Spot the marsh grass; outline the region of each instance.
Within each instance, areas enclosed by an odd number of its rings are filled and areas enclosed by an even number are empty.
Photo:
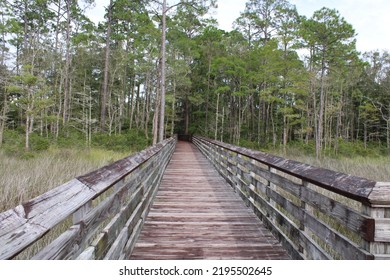
[[[31,155],[26,157],[14,156],[0,150],[0,212],[10,209],[66,182],[74,178],[125,157],[131,153],[109,151],[98,149],[49,149],[49,150]]]

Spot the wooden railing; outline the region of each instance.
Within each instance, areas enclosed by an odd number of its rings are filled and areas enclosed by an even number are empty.
[[[161,143],[136,154],[90,173],[72,180],[17,207],[0,214],[0,259],[10,259],[14,258],[31,259],[123,259],[130,255],[148,212],[152,201],[167,164],[174,151],[176,139],[170,138]]]
[[[390,183],[378,182],[307,165],[294,161],[204,138],[194,136],[192,140],[206,156],[210,159],[221,174],[257,215],[278,238],[294,259],[390,259]]]

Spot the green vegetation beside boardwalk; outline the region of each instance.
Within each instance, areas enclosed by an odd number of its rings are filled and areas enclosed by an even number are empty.
[[[8,154],[15,156],[28,157],[37,155],[40,152],[55,148],[61,149],[74,148],[78,149],[95,148],[119,152],[125,152],[141,150],[145,148],[151,144],[151,140],[145,137],[144,133],[136,130],[125,131],[120,134],[112,134],[97,132],[90,136],[90,141],[86,141],[84,135],[74,130],[67,130],[57,137],[50,135],[46,135],[44,136],[37,133],[30,133],[30,148],[27,152],[24,146],[24,136],[22,131],[18,130],[5,130],[3,138],[4,138],[0,148]]]

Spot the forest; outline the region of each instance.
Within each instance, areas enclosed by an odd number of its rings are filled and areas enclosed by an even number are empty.
[[[230,32],[219,29],[216,20],[209,14],[219,4],[214,0],[183,0],[179,1],[153,0],[109,0],[103,22],[95,23],[88,18],[86,11],[94,4],[93,0],[0,0],[0,145],[10,150],[42,150],[54,145],[90,147],[96,145],[118,150],[126,146],[144,147],[175,134],[196,134],[251,148],[285,148],[292,144],[310,147],[310,151],[318,158],[328,154],[338,154],[345,145],[353,145],[362,154],[371,146],[378,147],[383,155],[390,155],[390,53],[386,50],[376,50],[360,54],[356,48],[356,32],[337,10],[323,7],[308,18],[299,14],[295,6],[285,0],[248,0]]]

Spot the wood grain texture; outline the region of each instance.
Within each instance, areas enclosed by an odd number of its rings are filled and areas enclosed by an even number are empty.
[[[289,259],[288,255],[277,240],[264,226],[256,216],[251,209],[247,208],[240,198],[219,174],[204,156],[191,143],[179,142],[173,157],[163,177],[159,190],[131,256],[130,259]]]
[[[15,208],[0,214],[0,259],[5,259],[10,258],[40,238],[52,228],[87,202],[96,194],[76,179],[74,179],[66,183],[35,198]]]

